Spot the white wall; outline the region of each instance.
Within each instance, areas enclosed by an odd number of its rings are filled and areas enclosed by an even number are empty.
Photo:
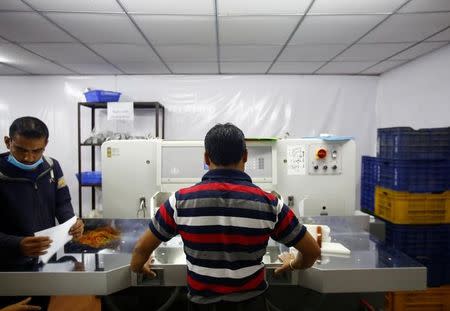
[[[376,104],[377,106],[377,127],[410,126],[417,129],[422,128],[439,127],[450,126],[450,44],[438,50],[404,65],[382,75],[379,82]]]
[[[84,101],[82,93],[86,87],[120,91],[124,94],[121,100],[138,101],[158,101],[166,107],[166,139],[203,139],[208,129],[218,122],[232,122],[241,127],[247,137],[275,136],[280,137],[289,132],[291,137],[313,136],[325,132],[341,135],[355,136],[358,154],[372,154],[375,149],[375,105],[378,77],[326,76],[96,76],[82,77],[60,76],[43,76],[41,77],[0,77],[0,130],[3,135],[7,135],[9,125],[15,118],[26,115],[32,115],[40,118],[49,125],[50,139],[46,154],[54,157],[60,161],[71,189],[74,205],[77,209],[77,183],[74,175],[77,170],[77,101]],[[133,129],[140,134],[154,132],[153,119],[139,112],[139,122]],[[103,120],[104,114],[99,113],[99,128],[110,128],[111,124]],[[87,169],[89,149],[86,148],[83,160]],[[89,118],[84,118],[83,129],[89,129]],[[89,135],[89,131],[83,131],[82,140]],[[89,207],[89,200],[86,200],[84,215]],[[357,177],[359,185],[359,160]],[[85,108],[84,117],[89,116]],[[6,151],[3,145],[0,151]]]

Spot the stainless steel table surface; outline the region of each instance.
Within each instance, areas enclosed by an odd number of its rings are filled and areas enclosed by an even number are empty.
[[[155,252],[156,263],[154,267],[158,274],[156,279],[150,280],[130,272],[129,265],[132,247],[137,239],[147,228],[147,220],[98,220],[86,219],[86,228],[107,223],[120,229],[122,233],[121,242],[113,249],[96,250],[83,248],[72,243],[65,248],[65,252],[57,254],[56,259],[44,265],[37,265],[30,267],[16,267],[0,272],[0,295],[80,295],[84,294],[107,295],[132,286],[182,286],[186,284],[186,267],[185,258],[180,240],[174,239],[168,243],[163,243]],[[368,232],[368,216],[326,217],[302,218],[303,223],[330,225],[332,241],[341,243],[352,251],[349,257],[323,256],[310,269],[290,272],[279,277],[274,277],[273,272],[274,268],[279,265],[278,255],[281,247],[271,239],[263,261],[266,265],[266,277],[270,285],[296,285],[315,290],[322,293],[376,292],[399,290],[420,290],[426,288],[426,268],[419,263],[400,252],[387,246],[370,236]]]

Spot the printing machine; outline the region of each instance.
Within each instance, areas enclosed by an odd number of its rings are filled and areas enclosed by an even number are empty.
[[[150,280],[141,275],[130,272],[129,264],[134,243],[148,227],[149,218],[156,212],[158,207],[171,193],[179,188],[197,183],[208,168],[203,163],[203,142],[193,141],[130,140],[126,141],[109,141],[102,144],[103,204],[103,219],[84,219],[86,230],[107,224],[121,231],[121,241],[112,247],[98,251],[69,242],[63,251],[59,251],[55,259],[44,265],[39,265],[24,271],[19,267],[13,271],[0,272],[0,295],[80,295],[84,294],[109,295],[127,288],[181,286],[186,284],[186,265],[182,242],[179,237],[161,245],[155,252],[157,278]],[[308,139],[254,140],[247,143],[249,154],[246,171],[258,185],[267,191],[276,191],[304,223],[330,226],[331,241],[341,243],[352,252],[346,256],[323,256],[309,270],[289,272],[282,277],[274,277],[273,270],[280,264],[277,256],[283,248],[271,239],[263,261],[266,265],[266,278],[271,285],[296,285],[322,293],[380,292],[402,290],[421,290],[426,288],[426,268],[402,253],[387,246],[369,233],[369,215],[355,215],[355,143],[350,139],[334,139],[310,138]]]

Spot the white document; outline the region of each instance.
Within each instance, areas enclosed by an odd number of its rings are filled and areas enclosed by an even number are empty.
[[[133,121],[134,119],[134,103],[132,102],[108,102],[107,105],[107,120],[122,120]]]
[[[287,148],[287,175],[306,175],[305,146],[303,145],[288,145]]]
[[[48,249],[46,254],[40,256],[40,261],[47,263],[50,258],[61,248],[69,241],[73,238],[69,233],[70,228],[75,224],[77,220],[76,215],[62,224],[58,225],[54,227],[39,231],[34,234],[36,236],[42,236],[49,237],[53,241]]]

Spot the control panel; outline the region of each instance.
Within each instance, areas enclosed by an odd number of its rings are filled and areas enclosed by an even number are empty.
[[[299,216],[316,216],[325,215],[332,216],[353,215],[355,208],[355,195],[356,182],[355,173],[356,153],[355,142],[351,140],[326,140],[319,138],[305,138],[303,139],[281,139],[277,142],[278,162],[276,192],[280,194],[286,204]]]
[[[309,160],[308,173],[311,175],[336,175],[341,174],[342,170],[342,144],[324,143],[314,144],[309,145]]]

